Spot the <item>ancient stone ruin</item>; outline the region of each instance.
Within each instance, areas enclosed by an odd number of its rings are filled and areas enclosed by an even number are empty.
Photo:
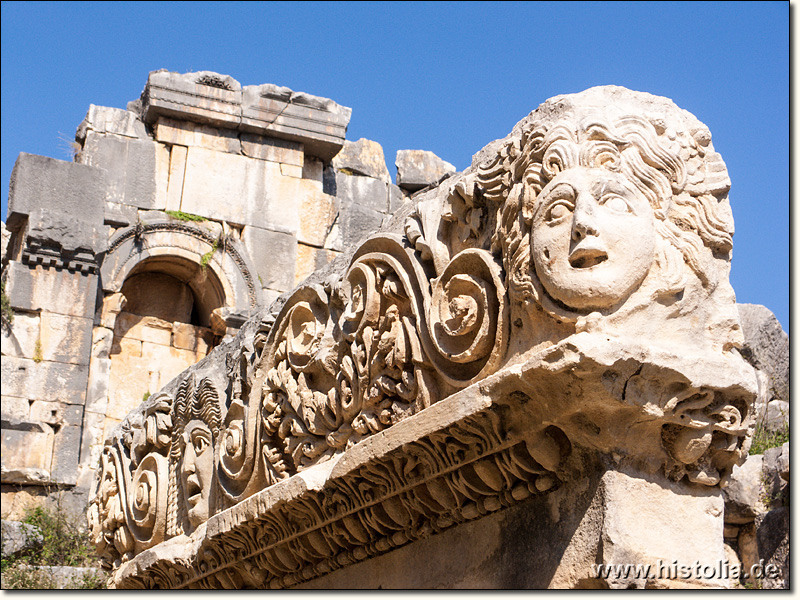
[[[139,104],[120,112],[90,111],[80,161],[52,167],[96,177],[97,223],[85,230],[109,242],[55,246],[45,234],[37,255],[34,223],[58,223],[43,210],[23,212],[26,156],[18,162],[9,214],[27,214],[26,247],[11,250],[10,274],[52,267],[43,257],[74,251],[74,260],[56,269],[64,289],[90,285],[78,295],[92,356],[76,386],[85,386],[84,448],[72,464],[94,468],[88,513],[90,534],[116,588],[483,588],[732,587],[727,488],[745,460],[773,378],[741,357],[745,340],[729,276],[733,230],[728,173],[705,125],[667,99],[610,85],[550,99],[517,124],[509,135],[484,147],[464,172],[428,156],[429,177],[418,174],[424,152],[398,153],[398,188],[370,141],[343,144],[349,108],[275,86],[242,87],[221,75],[152,73]],[[144,344],[194,352],[142,392],[130,392],[113,378],[160,360]],[[151,204],[142,207],[136,162],[140,145],[153,155]],[[290,275],[275,267],[275,235],[285,236]],[[99,161],[127,159],[123,182]],[[602,568],[624,563],[649,568],[619,574]],[[205,217],[205,221],[181,221],[165,209]],[[48,363],[18,358],[32,372]]]

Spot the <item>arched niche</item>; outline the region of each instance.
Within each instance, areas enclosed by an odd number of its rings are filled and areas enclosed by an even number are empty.
[[[227,308],[232,312],[244,315],[250,314],[261,303],[260,286],[256,284],[255,272],[240,242],[233,240],[221,244],[218,224],[191,224],[173,221],[162,221],[146,224],[140,224],[124,229],[111,240],[100,271],[103,290],[106,294],[120,292],[125,281],[129,276],[144,268],[151,271],[157,268],[189,284],[201,305]]]

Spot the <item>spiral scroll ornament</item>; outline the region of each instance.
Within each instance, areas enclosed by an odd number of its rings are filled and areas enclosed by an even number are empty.
[[[432,342],[440,360],[434,361],[441,366],[442,373],[454,384],[463,386],[485,376],[496,368],[502,360],[507,338],[507,307],[501,267],[496,264],[489,253],[478,249],[469,249],[461,252],[452,259],[440,277],[433,281],[429,321]]]
[[[168,459],[160,454],[150,453],[141,462],[133,475],[128,492],[128,524],[135,539],[138,550],[143,550],[161,542],[164,538],[167,512],[168,486]]]

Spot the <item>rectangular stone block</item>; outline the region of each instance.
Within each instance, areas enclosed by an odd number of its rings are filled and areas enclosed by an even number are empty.
[[[74,364],[88,364],[92,338],[93,319],[63,315],[47,312],[41,312],[41,331],[40,336],[41,356],[44,360]]]
[[[406,197],[398,186],[390,183],[389,188],[389,210],[390,214],[394,214],[406,200]]]
[[[113,134],[127,137],[144,139],[148,137],[144,124],[135,113],[123,109],[100,106],[91,104],[83,121],[78,127],[76,134],[76,138],[79,142],[84,140],[88,131],[93,131],[105,134]]]
[[[91,466],[92,470],[99,462],[103,446],[104,439],[103,435],[106,418],[104,413],[93,412],[88,410],[84,411],[82,436],[81,443],[81,456],[85,457],[82,462],[86,467]],[[79,481],[79,485],[83,484],[86,487],[90,487],[94,477],[86,477],[87,482]]]
[[[295,286],[299,284],[315,271],[325,266],[329,262],[335,258],[340,253],[330,250],[317,248],[303,244],[297,244],[297,259],[295,275]]]
[[[321,160],[308,156],[310,157],[305,157],[303,164],[303,178],[317,183],[320,191],[322,191],[324,166]]]
[[[53,482],[62,484],[73,485],[77,483],[78,471],[78,463],[80,454],[82,419],[75,425],[68,425],[60,428],[53,441],[53,452],[51,466],[51,478]]]
[[[28,359],[2,356],[2,378],[3,392],[13,396],[36,400],[60,401],[66,404],[83,405],[85,398],[85,393],[88,376],[88,365],[77,365],[44,361],[38,363]]]
[[[105,201],[104,224],[116,227],[126,227],[136,223],[138,211],[136,207],[129,206],[113,202]]]
[[[172,323],[155,317],[137,315],[125,312],[121,312],[118,316],[115,325],[114,336],[120,338],[124,337],[127,340],[137,340],[169,346],[171,342],[172,330]]]
[[[30,405],[27,399],[3,394],[0,400],[0,410],[3,420],[13,419],[19,421],[29,421]]]
[[[98,277],[94,274],[84,274],[61,269],[46,268],[40,265],[32,268],[15,261],[10,261],[7,270],[6,292],[9,298],[12,308],[31,312],[38,311],[45,311],[65,315],[88,318],[93,318],[95,310]]]
[[[179,211],[181,207],[181,202],[183,191],[188,148],[183,146],[175,145],[170,150],[167,190],[166,210]]]
[[[114,337],[111,347],[111,356],[122,354],[131,357],[141,357],[142,353],[142,341],[126,337],[124,338]]]
[[[300,143],[243,132],[240,135],[242,153],[246,156],[258,159],[300,166],[303,166],[304,160],[304,154],[303,145]]]
[[[303,171],[302,166],[283,164],[280,165],[281,170],[281,174],[287,177],[291,177],[302,178]]]
[[[337,218],[339,204],[336,197],[318,192],[306,196],[300,199],[300,219],[297,237],[299,242],[318,247],[323,247]]]
[[[283,88],[270,84],[259,86],[246,86],[242,88],[242,114],[241,127],[243,131],[269,135],[289,140],[303,143],[306,154],[319,158],[328,163],[342,147],[346,131],[352,112],[350,108],[339,105],[332,100]]]
[[[108,404],[108,390],[111,362],[111,358],[103,358],[93,357],[90,364],[86,401],[86,410],[103,413],[107,410]]]
[[[367,237],[375,232],[380,226],[387,214],[376,211],[362,205],[343,201],[340,206],[340,210],[338,218],[339,224],[341,231],[342,242],[345,248],[353,244],[357,244]]]
[[[213,333],[209,328],[195,326],[190,324],[178,322],[174,322],[172,331],[173,333],[173,340],[172,345],[177,348],[194,352],[196,354],[207,354],[209,348],[213,340]]]
[[[297,259],[297,240],[294,235],[250,226],[245,226],[242,231],[242,240],[256,268],[261,286],[283,291],[290,289],[294,286],[294,277],[293,266]]]
[[[9,428],[9,422],[4,422],[2,429],[2,443],[0,455],[0,459],[2,466],[2,483],[40,483],[46,481],[50,478],[50,472],[54,438],[52,430],[47,426],[36,423],[25,423],[13,425],[14,429]]]
[[[107,184],[106,173],[101,169],[87,165],[62,161],[41,156],[21,153],[17,159],[10,180],[7,225],[12,230],[16,229],[18,222],[37,208],[54,207],[69,214],[79,215],[83,220],[102,225]]]
[[[56,428],[68,425],[81,425],[83,409],[81,405],[72,405],[46,400],[35,400],[30,405],[30,421],[45,423]]]
[[[30,313],[16,312],[13,321],[9,327],[2,327],[2,355],[16,357],[33,359],[36,349],[36,344],[39,339],[40,323],[40,318],[38,313]]]
[[[82,160],[86,164],[103,169],[107,174],[108,186],[105,200],[116,202],[144,209],[164,210],[165,204],[159,205],[157,190],[156,165],[159,151],[167,152],[163,146],[152,141],[97,134],[89,131],[84,147]]]
[[[378,212],[387,213],[389,208],[388,184],[383,181],[369,177],[356,175],[349,175],[340,171],[336,175],[336,196],[343,203],[350,202]]]
[[[237,128],[241,120],[241,110],[242,94],[241,90],[229,90],[196,83],[191,78],[191,74],[181,74],[164,71],[150,72],[143,96],[143,118],[146,123],[154,123],[160,116],[169,118],[189,120],[221,127]]]
[[[237,131],[230,129],[217,128],[202,124],[160,117],[154,126],[154,134],[157,141],[170,145],[195,146],[203,147],[212,150],[237,154],[241,152],[242,148]]]
[[[298,215],[296,199],[306,192],[303,179],[282,176],[279,164],[200,148],[192,146],[188,152],[181,206],[182,211],[241,225],[247,224],[266,229],[276,229],[296,233],[298,225]]]

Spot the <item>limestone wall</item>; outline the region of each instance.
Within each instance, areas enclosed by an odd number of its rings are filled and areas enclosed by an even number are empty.
[[[77,507],[83,502],[104,437],[139,403],[236,331],[250,314],[267,305],[371,232],[419,186],[417,182],[404,190],[391,183],[381,146],[371,141],[346,142],[345,135],[351,111],[329,100],[270,84],[243,87],[231,77],[208,72],[180,74],[161,71],[151,73],[140,98],[123,109],[91,105],[76,133],[74,163],[21,153],[12,174],[7,222],[3,234],[3,281],[14,319],[4,323],[2,338],[3,516],[19,516],[22,507],[13,499],[22,486],[78,486]]]

